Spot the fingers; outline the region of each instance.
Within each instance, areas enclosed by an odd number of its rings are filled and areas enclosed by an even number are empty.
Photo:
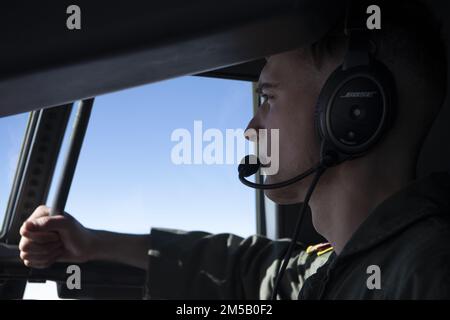
[[[63,253],[64,249],[60,241],[54,242],[49,242],[45,244],[39,243],[23,237],[19,244],[20,253],[20,257],[23,261],[26,266],[36,268],[44,268],[49,266],[55,262]]]
[[[55,251],[56,250],[62,247],[62,243],[58,241],[59,242],[53,242],[45,244],[42,244],[34,242],[28,239],[23,238],[20,242],[19,245],[19,249],[22,253],[26,254],[41,255],[49,255]]]
[[[46,268],[50,266],[56,262],[60,256],[64,253],[64,248],[60,247],[53,252],[52,253],[43,255],[39,254],[34,254],[21,252],[20,256],[26,266],[28,267],[40,269],[42,268]]]
[[[25,224],[21,227],[20,231],[20,235],[24,238],[26,238],[32,241],[43,244],[51,242],[59,241],[60,239],[59,235],[57,233],[53,232],[47,232],[31,231],[27,228]]]
[[[65,250],[59,233],[68,227],[68,223],[71,217],[59,216],[50,217],[50,208],[43,206],[39,206],[21,227],[20,234],[22,237],[19,244],[20,256],[26,266],[36,268],[45,268],[51,265],[60,257],[64,254]]]
[[[59,240],[58,232],[63,230],[68,227],[68,222],[72,217],[58,216],[49,217],[50,209],[44,206],[39,206],[28,219],[20,228],[20,235],[40,243],[45,243]]]
[[[50,214],[50,208],[43,205],[37,207],[34,211],[30,216],[28,219],[29,220],[33,220],[37,218],[39,218],[45,216],[49,216]]]
[[[61,231],[67,228],[68,224],[69,218],[61,215],[62,216],[43,216],[36,218],[31,219],[31,217],[24,223],[21,229],[21,233],[32,232],[42,232]]]
[[[22,226],[20,229],[20,235],[23,237],[35,242],[45,244],[45,243],[58,241],[60,239],[59,235],[55,232],[51,232],[37,231],[40,227],[37,227],[33,221],[26,221]]]

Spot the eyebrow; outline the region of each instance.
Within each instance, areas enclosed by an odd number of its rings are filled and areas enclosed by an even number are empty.
[[[277,83],[272,83],[264,82],[262,83],[258,83],[257,88],[255,90],[256,93],[261,94],[264,89],[276,88],[280,85]]]

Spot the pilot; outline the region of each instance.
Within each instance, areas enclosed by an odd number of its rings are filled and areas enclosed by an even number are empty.
[[[446,173],[434,173],[419,179],[415,175],[417,160],[423,143],[445,99],[447,67],[445,47],[437,20],[421,2],[397,0],[381,4],[382,30],[370,33],[371,55],[388,68],[393,76],[396,94],[395,120],[383,138],[363,155],[328,168],[319,181],[309,203],[315,228],[329,243],[312,246],[296,243],[276,295],[276,299],[450,299],[450,176]],[[213,234],[153,228],[150,235],[131,235],[88,229],[68,214],[49,217],[49,208],[40,205],[21,227],[20,256],[26,266],[43,269],[58,261],[78,263],[97,260],[122,263],[147,270],[147,296],[154,299],[196,298],[217,299],[269,299],[274,289],[275,278],[283,256],[289,244],[288,240],[273,240],[260,236],[253,236],[246,239],[230,234]],[[262,104],[247,127],[254,129],[279,129],[279,173],[267,177],[266,183],[275,183],[286,180],[311,167],[319,161],[321,144],[317,136],[314,114],[319,95],[331,73],[343,63],[349,46],[348,33],[344,33],[344,22],[340,21],[320,40],[308,46],[268,57],[259,81]],[[313,178],[309,177],[286,187],[264,191],[268,197],[280,205],[302,202]]]

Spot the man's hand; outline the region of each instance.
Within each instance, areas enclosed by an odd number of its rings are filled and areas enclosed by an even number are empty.
[[[88,229],[82,226],[78,221],[68,214],[61,216],[49,216],[50,208],[40,205],[20,228],[21,240],[19,244],[20,256],[26,266],[36,268],[46,268],[58,261],[62,262],[81,263],[96,260],[116,262],[137,267],[145,270],[147,266],[147,254],[149,247],[149,235],[143,235],[125,234]]]
[[[91,259],[94,239],[95,235],[93,231],[82,226],[79,222],[69,215],[59,216],[49,216],[50,212],[50,208],[40,205],[24,223],[21,228],[20,233],[22,237],[19,244],[20,256],[26,266],[36,268],[44,268],[48,267],[57,261],[61,261],[79,263],[85,262]]]

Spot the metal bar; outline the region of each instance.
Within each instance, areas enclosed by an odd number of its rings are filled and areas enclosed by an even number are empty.
[[[22,224],[31,214],[36,207],[46,202],[48,191],[53,175],[63,139],[72,108],[72,103],[67,105],[43,109],[37,112],[33,112],[32,119],[32,126],[26,133],[23,152],[21,154],[18,161],[16,178],[12,189],[5,216],[6,218],[0,241],[11,244],[18,244],[20,240],[19,230]]]
[[[94,101],[94,97],[80,102],[68,150],[62,170],[62,174],[58,183],[54,200],[51,206],[51,210],[50,215],[52,216],[64,213],[64,209],[66,204],[73,178],[78,160],[81,149],[87,129]]]
[[[9,228],[12,217],[10,213],[14,204],[15,204],[17,199],[23,174],[25,170],[27,159],[31,150],[32,142],[35,131],[38,121],[38,116],[39,112],[35,111],[30,113],[28,123],[24,137],[24,139],[19,157],[17,164],[17,168],[15,174],[8,202],[6,209],[1,231],[0,233],[0,237],[3,238]]]

